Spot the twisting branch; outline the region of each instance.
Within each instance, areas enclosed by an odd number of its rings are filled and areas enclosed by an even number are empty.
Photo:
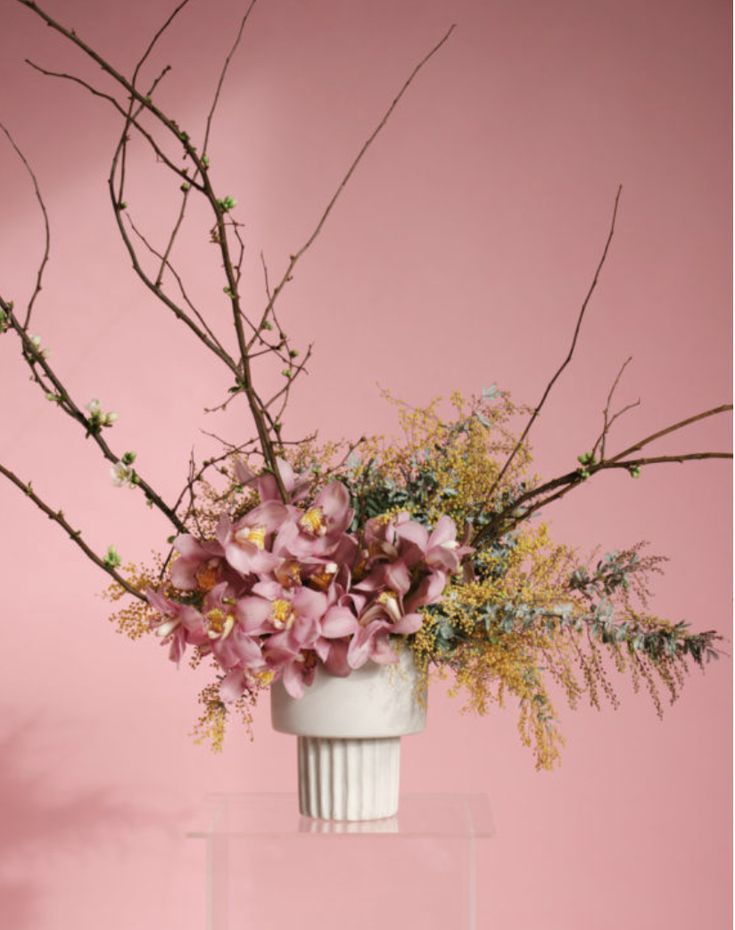
[[[3,326],[12,328],[21,341],[22,355],[30,370],[32,378],[46,396],[52,395],[62,410],[83,427],[87,436],[91,436],[107,460],[114,464],[120,461],[120,457],[114,453],[101,434],[101,427],[90,419],[73,399],[71,395],[45,356],[28,333],[28,323],[35,299],[41,290],[43,274],[50,251],[50,228],[43,198],[35,175],[27,159],[15,142],[8,130],[3,127],[5,133],[33,183],[35,194],[43,212],[46,245],[36,278],[36,285],[23,323],[15,316],[13,304],[0,297],[0,307],[3,319]],[[163,513],[178,530],[183,526],[174,512],[147,481],[136,473],[136,482],[149,502]],[[44,375],[39,374],[39,367]]]
[[[243,329],[240,299],[237,290],[237,278],[230,254],[225,217],[228,209],[215,194],[208,175],[208,159],[198,154],[187,133],[181,130],[177,122],[168,116],[156,105],[151,97],[143,95],[137,88],[104,58],[80,38],[76,31],[63,26],[33,0],[17,0],[45,21],[49,27],[60,33],[93,60],[139,104],[148,111],[177,139],[192,162],[202,180],[198,181],[170,162],[152,137],[141,128],[146,139],[156,153],[179,177],[205,195],[215,216],[216,241],[220,249],[227,283],[226,288],[230,300],[240,356],[239,377],[242,392],[246,395],[268,466],[273,473],[282,498],[287,498],[259,397],[253,386],[251,368]],[[118,226],[139,275],[156,294],[163,294],[144,275],[123,225],[120,221]],[[191,328],[199,330],[182,310],[163,295],[162,300]],[[128,115],[115,98],[95,90],[96,95],[105,97],[128,120]],[[114,192],[114,174],[111,174],[110,186]],[[91,89],[88,83],[74,79]],[[135,126],[138,120],[131,120]],[[116,213],[120,212],[119,202]]]
[[[188,155],[198,161],[195,150],[191,144],[188,135],[180,130],[177,123],[165,115],[151,99],[143,94],[115,68],[89,45],[81,39],[76,30],[65,27],[39,6],[35,0],[16,0],[38,16],[52,29],[60,34],[77,47],[87,56],[93,60],[100,68],[158,120],[184,147]],[[158,33],[157,38],[163,33],[170,23],[169,20]],[[70,77],[66,75],[57,76]]]
[[[308,250],[319,236],[329,216],[358,166],[377,137],[385,127],[397,106],[419,73],[438,52],[448,40],[457,26],[453,24],[435,46],[419,61],[403,84],[373,131],[363,144],[331,198],[310,235],[301,247],[290,256],[288,265],[279,282],[274,288],[262,314],[259,329],[267,321],[275,303],[286,285],[292,278],[294,269],[299,260]]]
[[[69,537],[84,553],[87,557],[110,576],[131,595],[142,601],[147,602],[145,597],[136,589],[110,565],[105,562],[84,540],[80,530],[74,530],[65,517],[63,511],[53,509],[35,493],[30,482],[25,482],[9,469],[0,463],[0,473],[4,476],[29,498],[50,519],[61,527]]]
[[[241,43],[245,27],[256,0],[251,0],[242,17],[236,37],[225,59],[221,70],[211,106],[207,116],[205,132],[202,147],[203,155],[207,153],[212,124],[216,109],[218,105],[223,85],[232,59]]]
[[[631,459],[623,462],[615,462],[608,460],[593,467],[589,472],[590,476],[595,473],[613,469],[624,469],[628,471],[648,465],[684,463],[688,461],[698,461],[712,459],[733,459],[732,453],[720,452],[700,452]],[[587,479],[577,470],[556,480],[557,484],[563,485],[559,490],[536,502],[527,508],[523,508],[522,515],[517,516],[505,526],[504,532],[509,532],[522,522],[549,504],[559,499]]]
[[[56,402],[61,409],[82,426],[87,436],[91,437],[106,459],[113,464],[119,463],[121,457],[114,453],[102,435],[100,427],[93,422],[76,403],[47,360],[42,351],[36,346],[15,315],[11,304],[0,298],[0,304],[5,320],[20,338],[23,357],[30,369],[34,380],[45,394],[53,394]],[[183,532],[183,525],[172,508],[170,508],[148,482],[136,472],[136,484],[142,491],[149,502],[164,514],[177,529]],[[38,372],[39,367],[47,381]]]
[[[706,411],[696,414],[662,429],[651,435],[637,442],[612,458],[610,462],[616,463],[653,442],[663,437],[686,427],[694,423],[713,416],[728,412],[733,410],[733,404],[724,404]],[[727,457],[732,457],[732,454],[728,454]]]
[[[133,73],[131,83],[137,87],[137,82],[140,71],[160,39],[167,30],[184,7],[189,4],[189,0],[181,0],[154,35],[137,63]],[[188,186],[183,195],[182,202],[178,219],[171,234],[169,242],[164,253],[156,280],[156,284],[160,287],[162,283],[162,276],[169,256],[183,219],[189,191]],[[151,96],[155,90],[162,76],[169,70],[167,66],[163,73],[154,83],[147,96]],[[129,103],[128,115],[132,113],[135,101],[131,96]],[[129,122],[129,118],[126,122],[123,137],[126,138]],[[122,173],[124,177],[124,164],[126,153],[124,149],[123,154],[123,166]],[[137,113],[141,109],[139,105]]]
[[[37,71],[45,76],[67,80],[81,86],[93,95],[110,103],[118,113],[128,120],[128,115],[126,110],[115,97],[96,88],[85,80],[74,75],[66,73],[53,71],[42,67],[30,60],[26,59],[27,64]],[[149,131],[145,129],[137,119],[130,117],[129,122],[145,139],[151,147],[160,161],[168,168],[186,182],[190,181],[186,171],[178,167],[161,148]],[[191,180],[192,186],[196,186],[203,191],[203,187],[196,182]],[[25,0],[18,0],[19,3]]]
[[[236,379],[239,389],[246,397],[256,428],[267,467],[273,474],[282,500],[287,497],[278,464],[275,444],[280,442],[275,420],[269,413],[254,386],[248,342],[245,337],[244,321],[257,332],[264,326],[279,294],[291,276],[295,264],[317,238],[339,197],[368,149],[387,122],[398,103],[419,72],[448,39],[454,27],[450,28],[444,36],[413,70],[375,129],[365,142],[325,209],[312,233],[304,244],[290,259],[287,270],[269,300],[260,325],[254,327],[243,312],[238,291],[242,253],[238,262],[233,262],[228,235],[228,214],[232,207],[227,198],[217,198],[211,183],[206,153],[198,153],[188,133],[182,131],[177,122],[162,111],[149,95],[143,95],[136,86],[78,36],[76,31],[63,26],[33,0],[18,0],[97,63],[140,107],[148,111],[183,147],[195,170],[193,176],[173,165],[161,154],[164,161],[188,185],[202,193],[209,203],[216,219],[211,240],[219,246],[226,283],[225,291],[230,301],[239,354]],[[164,294],[162,288],[145,276],[119,215],[122,207],[119,196],[115,204],[119,229],[138,275],[211,349],[211,343],[188,315]],[[238,35],[223,68],[210,113],[214,113],[230,60],[239,44],[243,29],[252,8],[252,2],[243,17]],[[134,126],[137,122],[125,113],[116,99],[106,95],[110,103]],[[162,151],[149,133],[146,139],[158,155]],[[294,368],[295,375],[303,371],[303,363]],[[114,170],[109,183],[114,193]],[[159,30],[159,36],[165,29],[169,21]],[[127,133],[121,144],[124,149]],[[282,396],[288,397],[288,387]],[[208,142],[209,128],[205,135]]]
[[[124,215],[128,211],[123,199],[125,178],[125,156],[128,138],[124,130],[114,153],[108,180],[108,189],[118,230],[124,245],[131,259],[133,269],[138,277],[151,292],[182,322],[193,332],[202,343],[220,359],[236,377],[238,373],[238,366],[187,299],[179,282],[180,289],[185,300],[197,317],[199,324],[175,301],[162,289],[160,270],[155,280],[147,274],[140,261],[138,254],[125,226]],[[161,267],[165,265],[172,270],[166,253],[158,253],[137,230],[129,215],[130,226],[148,248],[161,262]],[[171,240],[166,252],[170,252]],[[135,117],[131,114],[131,120]]]
[[[555,493],[550,494],[527,507],[516,508],[516,515],[511,514],[502,526],[500,535],[511,532],[537,512],[565,496],[576,487],[580,486],[585,479],[578,470],[555,480],[558,484],[563,484]],[[629,460],[624,463],[605,462],[594,468],[594,472],[613,469],[624,469],[628,471],[648,465],[672,463],[681,463],[711,459],[733,459],[732,453],[718,452],[703,452],[635,459]],[[482,533],[482,539],[488,538],[486,533]]]
[[[612,424],[627,412],[640,405],[640,399],[626,405],[613,414],[610,413],[613,397],[625,370],[632,360],[632,356],[629,356],[625,361],[619,370],[609,392],[603,412],[603,428],[592,449],[593,456],[596,456],[599,448],[601,460],[605,458],[606,444]]]
[[[160,263],[158,271],[155,280],[155,287],[161,288],[163,280],[164,271],[167,269],[173,272],[169,259],[179,232],[182,227],[186,212],[187,205],[190,192],[190,188],[182,185],[183,188],[181,202],[178,214],[167,243],[163,253],[159,255]],[[179,278],[179,286],[183,295],[183,289]],[[209,327],[206,327],[210,333]]]
[[[137,227],[129,213],[127,218],[131,229],[146,249],[157,258],[161,260],[161,267],[169,271],[176,282],[182,298],[191,312],[196,318],[213,343],[224,355],[228,357],[224,348],[204,317],[191,300],[186,289],[182,278],[165,254],[160,253]],[[156,280],[156,285],[160,287],[160,281]]]
[[[597,461],[590,460],[582,467],[547,481],[515,497],[492,518],[490,522],[477,533],[472,541],[473,545],[502,535],[510,531],[538,511],[567,494],[597,473],[619,469],[624,469],[632,473],[644,466],[714,459],[733,459],[733,453],[711,451],[675,454],[647,457],[630,457],[635,453],[666,435],[676,432],[696,422],[731,411],[732,405],[726,404],[696,414],[645,437],[615,456]]]
[[[42,213],[44,228],[44,249],[41,261],[37,269],[35,286],[26,308],[26,312],[23,322],[23,329],[28,330],[34,305],[42,289],[44,272],[50,256],[50,225],[46,207],[36,176],[28,160],[15,141],[12,135],[6,126],[0,121],[0,127],[23,165],[32,182],[35,197]]]
[[[616,193],[611,221],[605,245],[594,275],[578,314],[571,344],[565,359],[549,381],[538,404],[534,409],[514,448],[506,460],[488,494],[491,499],[526,440],[556,382],[572,360],[588,305],[595,290],[602,270],[614,235],[619,203],[622,190],[621,184]]]
[[[178,4],[172,11],[160,27],[154,34],[140,59],[138,61],[133,73],[131,82],[133,86],[137,86],[137,80],[143,66],[150,56],[158,42],[171,25],[180,12],[187,6],[190,0],[181,0]]]

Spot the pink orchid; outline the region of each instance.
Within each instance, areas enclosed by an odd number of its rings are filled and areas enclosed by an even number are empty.
[[[402,556],[410,566],[422,561],[430,568],[451,573],[458,572],[462,556],[472,551],[471,547],[460,545],[456,538],[457,534],[456,525],[450,517],[445,515],[440,518],[433,530],[429,532],[426,527],[414,520],[405,520],[396,525],[396,536]]]
[[[303,649],[313,649],[332,674],[344,676],[350,672],[346,659],[347,638],[358,630],[356,614],[350,608],[351,601],[342,586],[336,583],[329,583],[323,591],[316,591],[308,587],[288,588],[273,580],[263,579],[253,586],[253,596],[243,599],[239,606],[257,623],[268,624],[281,634],[270,638],[268,648],[272,663],[277,664],[279,656],[298,661],[295,657]]]
[[[151,626],[157,636],[165,643],[170,643],[169,658],[178,664],[185,651],[187,644],[202,645],[207,644],[207,635],[202,616],[194,607],[167,598],[149,587],[145,593],[148,602],[159,615],[158,621],[152,621]]]
[[[355,593],[369,595],[387,589],[401,598],[409,592],[412,582],[412,577],[407,564],[401,559],[391,562],[381,561],[374,565],[368,575],[355,585],[353,589]]]
[[[319,492],[310,507],[277,500],[274,475],[255,475],[242,463],[235,468],[241,482],[256,485],[263,501],[234,523],[226,513],[220,519],[215,540],[201,540],[184,533],[174,543],[179,555],[171,571],[173,581],[183,590],[206,592],[200,612],[150,591],[149,599],[163,617],[156,627],[159,636],[171,642],[171,657],[178,660],[189,642],[212,654],[225,673],[219,687],[223,700],[232,701],[244,693],[279,679],[294,698],[302,696],[320,662],[331,675],[346,676],[370,660],[381,665],[399,660],[391,646],[391,636],[410,636],[422,626],[421,608],[441,599],[450,574],[458,570],[464,554],[472,550],[457,543],[455,522],[445,515],[431,531],[404,513],[368,521],[359,539],[347,530],[353,518],[348,491],[340,481],[332,481]],[[279,463],[289,500],[300,500],[307,482],[286,463]]]
[[[409,635],[416,632],[424,622],[420,613],[404,613],[399,595],[392,591],[383,591],[358,618],[359,628],[350,641],[347,656],[348,665],[353,669],[359,668],[370,660],[379,664],[388,664],[398,662],[398,657],[390,647],[389,638],[391,634]]]
[[[280,679],[289,695],[296,699],[303,697],[305,688],[312,684],[315,676],[317,660],[316,653],[312,650],[302,651],[291,648],[288,643],[282,642],[273,643],[274,637],[268,641],[266,652],[270,668],[274,671],[276,680]]]
[[[313,682],[317,659],[316,654],[312,647],[315,643],[318,635],[315,628],[303,623],[300,626],[300,633],[283,632],[270,637],[265,644],[265,653],[268,666],[274,673],[276,680],[280,679],[289,694],[296,699],[303,696],[304,688]]]
[[[398,519],[408,518],[408,514],[400,514],[389,519],[383,517],[371,518],[366,522],[363,532],[364,541],[367,548],[367,555],[369,559],[383,558],[394,559],[398,557],[398,549],[396,543],[396,526]]]
[[[404,605],[407,612],[413,612],[422,606],[427,606],[438,602],[441,598],[448,580],[447,575],[441,571],[433,571],[422,579],[416,588],[405,600]]]
[[[279,631],[268,638],[264,646],[264,653],[269,666],[283,682],[289,694],[295,697],[302,696],[304,687],[313,681],[316,659],[314,649],[321,636],[321,620],[327,611],[328,599],[325,594],[305,587],[301,587],[291,591],[281,589],[282,596],[270,602],[269,623]],[[272,593],[279,593],[274,589]]]
[[[306,631],[319,621],[329,607],[329,600],[325,593],[301,586],[291,588],[283,586],[271,579],[264,579],[257,582],[253,587],[251,596],[239,600],[238,607],[243,616],[247,616],[252,624],[259,624],[262,631],[277,633],[296,629],[299,636],[304,636]]]
[[[217,540],[199,540],[191,534],[181,534],[175,539],[173,547],[180,554],[172,563],[170,577],[174,587],[184,591],[209,591],[217,584],[226,579],[237,585],[237,577],[225,562],[223,545]]]
[[[254,669],[237,667],[227,671],[220,682],[219,691],[221,699],[227,704],[236,701],[247,691],[251,691],[260,686],[269,685],[274,675],[267,668],[252,670]]]
[[[318,537],[305,533],[300,525],[301,520],[312,511],[307,511],[305,515],[296,510],[280,528],[273,543],[272,552],[283,560],[283,570],[289,571],[299,582],[310,580],[315,586],[325,589],[334,579],[347,588],[350,583],[353,569],[359,554],[357,542],[354,537],[346,533],[326,534]],[[280,570],[275,570],[274,575],[278,574]],[[299,566],[296,572],[294,565]]]
[[[281,501],[281,497],[276,479],[272,473],[267,472],[257,475],[243,462],[237,461],[235,465],[235,475],[243,485],[254,485],[262,501]],[[278,457],[276,461],[281,479],[289,501],[297,502],[303,498],[308,490],[311,480],[307,475],[296,473],[288,462]]]
[[[203,612],[208,646],[221,667],[227,670],[238,667],[253,669],[265,667],[260,638],[260,634],[264,632],[264,624],[256,618],[249,617],[241,607],[244,598],[237,601],[227,595],[227,583],[222,583],[210,591],[205,598]]]
[[[233,524],[228,516],[223,515],[217,529],[217,537],[224,550],[225,557],[230,566],[243,575],[253,574],[270,571],[278,565],[280,559],[270,551],[268,545],[274,534],[288,517],[289,513],[285,505],[276,501],[267,501],[259,505]]]
[[[325,558],[331,556],[340,545],[347,545],[343,538],[352,520],[354,513],[350,506],[349,492],[339,481],[332,481],[319,492],[312,505],[305,510],[296,520],[297,534],[290,528],[286,544],[297,558]]]
[[[359,630],[359,625],[355,615],[346,605],[334,604],[327,612],[321,620],[320,629],[320,635],[314,644],[314,650],[330,674],[340,677],[345,677],[349,675],[351,670],[348,660],[349,638]]]

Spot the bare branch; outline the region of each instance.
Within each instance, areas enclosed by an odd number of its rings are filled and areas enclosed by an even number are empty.
[[[717,459],[722,460],[731,460],[734,454],[727,452],[698,452],[651,457],[628,459],[624,461],[607,460],[589,468],[589,477],[598,472],[616,469],[624,469],[628,471],[650,465],[667,464],[682,464],[686,462]],[[509,532],[536,512],[564,496],[574,488],[580,486],[586,478],[577,470],[547,483],[544,487],[561,486],[559,490],[534,503],[529,507],[520,507],[521,512],[504,526],[503,532]],[[521,497],[515,506],[518,510]]]
[[[312,232],[304,243],[290,258],[287,268],[279,282],[275,287],[262,315],[260,329],[267,318],[285,285],[291,280],[293,271],[298,261],[317,239],[334,207],[358,166],[377,137],[386,125],[397,106],[419,73],[438,52],[448,40],[456,27],[452,25],[440,40],[418,63],[405,81],[373,131],[363,144],[324,210]]]
[[[719,406],[687,418],[672,425],[662,429],[651,435],[641,440],[615,456],[609,461],[613,462],[617,462],[648,445],[654,441],[664,436],[679,430],[694,423],[732,410],[733,404],[725,404]]]
[[[588,305],[595,290],[614,235],[619,203],[623,185],[620,185],[615,196],[613,211],[609,230],[602,254],[597,266],[593,279],[584,299],[578,314],[570,348],[564,360],[547,385],[538,404],[535,408],[516,444],[499,473],[488,494],[490,499],[501,483],[512,463],[525,442],[549,395],[555,384],[572,359],[577,343],[582,324]]]
[[[732,459],[732,452],[701,452],[665,455],[652,457],[629,457],[660,438],[682,429],[694,423],[733,410],[732,404],[725,404],[689,417],[642,439],[622,452],[608,459],[589,463],[582,469],[577,469],[543,483],[521,494],[494,516],[490,523],[475,535],[472,544],[476,545],[480,542],[506,533],[527,519],[534,513],[561,497],[599,472],[615,469],[631,470],[650,465],[713,459]]]
[[[610,414],[613,397],[625,370],[632,360],[632,356],[629,356],[623,363],[616,376],[609,391],[603,413],[603,427],[601,432],[592,449],[593,454],[596,455],[599,447],[600,453],[600,458],[604,460],[607,439],[609,435],[610,429],[614,422],[628,411],[640,405],[640,399],[623,407],[614,414]]]
[[[44,391],[50,393],[50,385],[60,408],[84,428],[86,436],[91,437],[106,459],[115,465],[122,457],[114,453],[102,435],[73,399],[43,354],[35,345],[13,312],[12,306],[0,297],[0,304],[6,320],[20,338],[22,346],[22,354],[31,371],[35,381]],[[183,525],[175,513],[145,479],[136,470],[137,484],[149,502],[164,514],[177,529],[181,530]],[[46,385],[37,372],[39,367],[50,384]]]
[[[162,163],[183,180],[203,192],[204,186],[189,178],[187,172],[176,165],[161,148],[150,132],[143,127],[137,119],[130,117],[125,109],[114,96],[101,91],[83,79],[71,74],[49,70],[38,65],[26,58],[27,63],[35,70],[46,76],[67,80],[83,87],[92,95],[108,101],[120,115],[124,117],[146,140]],[[24,4],[25,0],[16,0]]]
[[[240,25],[235,40],[228,53],[223,64],[219,77],[214,96],[207,118],[204,139],[202,145],[202,149],[203,155],[207,153],[212,124],[214,116],[220,97],[222,89],[231,61],[241,42],[245,26],[252,10],[257,0],[251,0],[244,13],[241,19]]]
[[[232,369],[235,365],[217,337],[210,327],[203,316],[190,299],[184,285],[183,280],[168,258],[157,250],[137,227],[128,211],[127,219],[132,230],[147,250],[162,262],[161,267],[168,270],[176,282],[183,300],[195,316],[214,344],[232,363],[227,366]],[[159,272],[159,278],[156,282],[156,286],[160,289],[161,285]]]
[[[160,261],[160,266],[155,281],[155,285],[160,288],[162,285],[164,271],[167,267],[172,270],[169,260],[175,242],[184,220],[190,189],[184,186],[181,202],[177,218],[175,222],[163,253],[159,255]],[[197,314],[200,320],[211,336],[211,331],[201,317]],[[180,290],[184,293],[180,278],[179,283]],[[190,302],[185,298],[190,306]]]
[[[133,86],[137,86],[137,79],[142,67],[149,57],[157,43],[170,26],[179,13],[191,0],[181,0],[153,36],[145,50],[142,56],[137,63],[133,73],[131,82]]]
[[[127,79],[104,58],[79,37],[76,30],[65,27],[39,6],[35,0],[16,0],[42,19],[50,28],[59,33],[78,48],[91,59],[132,97],[147,110],[173,135],[178,139],[189,156],[199,168],[200,160],[190,142],[187,134],[181,132],[176,122],[165,115],[157,106],[150,97],[144,95]],[[65,74],[56,76],[70,77]]]
[[[119,232],[130,257],[134,271],[139,278],[152,293],[182,322],[196,335],[198,339],[223,361],[233,375],[238,376],[238,366],[228,353],[216,342],[187,314],[185,310],[168,295],[146,272],[140,262],[137,252],[125,227],[121,209],[116,209],[115,214]],[[108,179],[108,188],[110,192],[111,199],[115,202],[114,174],[111,173]],[[113,164],[113,173],[116,168],[116,163]]]
[[[170,26],[181,10],[188,4],[190,0],[181,0],[151,39],[143,55],[134,69],[131,82],[133,86],[137,86],[137,81],[141,68],[152,52],[157,43]],[[163,255],[155,284],[160,287],[162,283],[162,276],[173,245],[183,220],[189,191],[188,187],[184,190],[180,212]],[[120,192],[122,200],[122,193],[124,174],[124,163],[126,156],[126,142],[122,141],[124,147],[122,156],[123,166],[121,173]],[[128,114],[132,113],[134,105],[134,98],[130,97]],[[160,77],[154,83],[153,87],[146,96],[150,97],[155,89]],[[123,133],[123,141],[126,137],[129,121],[127,119]],[[183,291],[180,280],[179,285],[185,300],[189,303]],[[143,108],[139,105],[137,113]]]
[[[23,152],[16,143],[11,133],[1,121],[0,128],[3,132],[22,163],[31,180],[34,190],[34,194],[43,216],[45,244],[41,261],[37,270],[35,286],[27,306],[25,317],[23,321],[23,327],[27,331],[35,302],[42,288],[44,272],[50,256],[50,225],[46,207],[36,176]]]
[[[35,503],[37,507],[62,528],[73,542],[77,545],[92,562],[104,571],[131,595],[142,601],[147,602],[146,597],[128,583],[115,569],[98,556],[84,540],[79,530],[74,530],[67,520],[61,510],[55,510],[47,504],[35,493],[30,482],[24,482],[12,471],[0,464],[0,473],[4,476],[29,498]]]

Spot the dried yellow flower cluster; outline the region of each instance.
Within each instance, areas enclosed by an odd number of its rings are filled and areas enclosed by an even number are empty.
[[[131,599],[122,607],[114,611],[109,618],[117,627],[117,631],[134,640],[139,639],[151,630],[151,619],[155,616],[155,612],[149,604],[142,600]],[[121,572],[131,586],[140,592],[144,592],[149,588],[160,588],[164,563],[159,555],[154,555],[151,566],[131,564],[124,565]],[[119,584],[113,583],[103,593],[104,598],[115,604],[128,597],[128,592]]]

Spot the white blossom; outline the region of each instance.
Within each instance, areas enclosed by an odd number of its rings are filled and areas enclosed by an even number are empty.
[[[110,474],[113,484],[117,487],[121,487],[125,486],[132,487],[135,485],[135,471],[132,465],[119,460],[110,469]]]

